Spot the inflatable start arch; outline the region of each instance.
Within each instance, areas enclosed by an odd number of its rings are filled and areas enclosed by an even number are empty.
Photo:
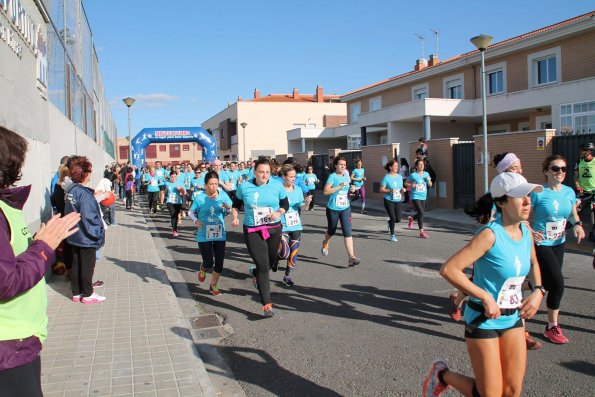
[[[152,143],[187,143],[197,142],[202,148],[202,153],[203,161],[207,162],[211,162],[217,159],[217,147],[216,142],[212,135],[200,127],[168,127],[164,128],[144,128],[132,139],[132,164],[139,169],[145,165],[146,157],[146,152],[145,148]],[[137,172],[137,177],[141,174]]]

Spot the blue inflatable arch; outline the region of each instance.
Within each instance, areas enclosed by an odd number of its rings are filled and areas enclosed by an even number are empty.
[[[132,164],[139,169],[143,167],[146,163],[146,147],[152,143],[178,143],[197,142],[202,148],[202,153],[203,161],[207,162],[211,162],[217,159],[217,146],[214,137],[207,131],[199,127],[167,127],[163,128],[144,128],[132,139]],[[136,176],[140,176],[139,172]]]

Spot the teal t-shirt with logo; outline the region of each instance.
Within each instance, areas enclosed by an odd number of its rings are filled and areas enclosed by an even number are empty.
[[[280,207],[280,201],[288,196],[284,186],[280,183],[272,180],[272,177],[267,183],[259,186],[255,184],[253,180],[242,183],[238,188],[236,192],[236,197],[244,202],[245,211],[243,224],[248,227],[261,226],[269,224],[275,224],[281,220],[272,221],[268,216],[272,212],[277,211]]]
[[[287,212],[281,217],[281,221],[283,226],[283,231],[286,232],[303,230],[302,224],[300,216],[300,209],[304,202],[304,195],[301,189],[296,186],[295,185],[293,191],[287,192],[287,196],[289,203],[289,208]]]
[[[401,175],[397,173],[394,177],[387,173],[382,180],[380,186],[393,190],[397,188],[398,192],[394,192],[385,194],[384,197],[386,200],[394,202],[401,202],[402,200],[403,179]]]
[[[197,230],[196,241],[200,242],[219,241],[226,241],[226,233],[224,217],[231,212],[222,206],[225,205],[230,209],[233,203],[225,191],[218,191],[218,198],[209,198],[206,193],[201,194],[195,198],[190,209],[195,214],[197,219],[202,223],[202,227]]]
[[[530,195],[531,202],[534,212],[534,216],[533,231],[543,233],[545,240],[536,243],[537,245],[550,246],[560,245],[565,242],[565,234],[566,222],[572,215],[572,209],[576,203],[576,198],[573,189],[567,186],[563,185],[561,190],[557,191],[553,190],[544,184],[544,190],[538,193],[533,191]]]
[[[363,168],[357,169],[359,168],[355,168],[352,172],[352,176],[355,178],[360,179],[364,177],[365,175],[365,169]],[[363,179],[359,181],[353,181],[353,185],[357,187],[361,187],[364,183]]]
[[[327,207],[332,210],[341,211],[351,207],[348,198],[348,194],[350,183],[350,178],[347,173],[340,175],[336,173],[332,173],[328,178],[326,184],[331,186],[331,188],[339,187],[343,182],[345,186],[329,196],[328,200]]]

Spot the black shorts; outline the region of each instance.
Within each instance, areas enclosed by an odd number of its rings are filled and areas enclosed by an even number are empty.
[[[519,319],[512,327],[503,329],[484,329],[476,328],[473,332],[469,333],[466,328],[465,333],[465,338],[472,339],[490,339],[497,338],[502,335],[507,331],[511,329],[519,328],[523,327],[522,321],[519,317]]]

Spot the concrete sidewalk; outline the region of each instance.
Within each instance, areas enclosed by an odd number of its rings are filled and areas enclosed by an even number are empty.
[[[173,290],[144,217],[137,211],[132,212],[119,210],[117,214],[118,226],[108,228],[101,259],[97,263],[94,279],[105,281],[105,285],[96,291],[108,298],[103,304],[85,305],[71,301],[70,283],[61,276],[54,275],[48,283],[48,297],[49,334],[42,351],[42,384],[45,397],[104,396],[169,396],[216,396],[213,387],[193,342],[190,320],[184,314]]]

